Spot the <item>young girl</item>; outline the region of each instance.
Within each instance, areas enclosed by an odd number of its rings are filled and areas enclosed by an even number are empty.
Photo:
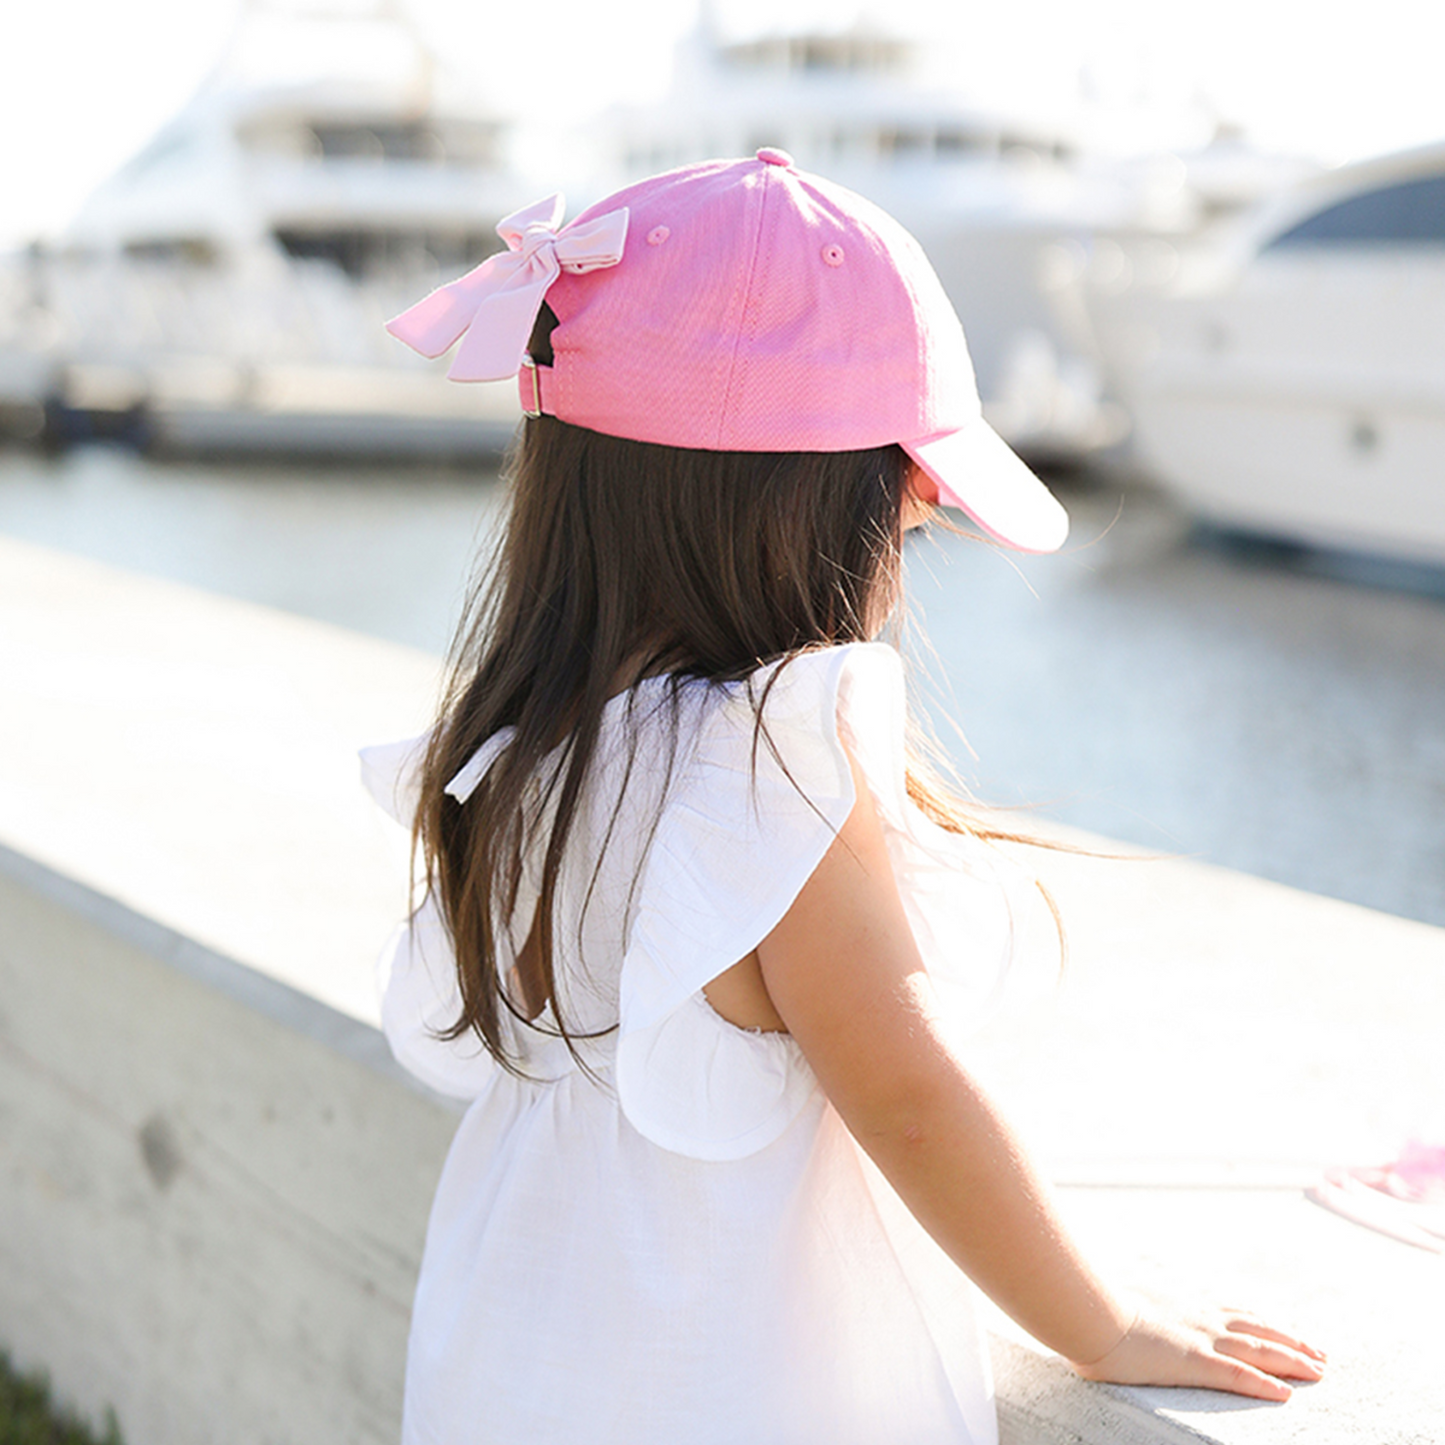
[[[1116,1293],[1084,1261],[1011,1127],[972,1079],[955,1043],[1009,963],[1037,894],[908,755],[901,663],[876,637],[898,605],[901,535],[939,503],[960,507],[1001,543],[1046,552],[1065,538],[1063,510],[983,422],[958,320],[916,242],[867,202],[766,150],[750,161],[696,165],[628,187],[560,230],[560,197],[501,224],[509,249],[391,323],[394,333],[431,356],[462,340],[451,375],[471,381],[518,374],[527,419],[512,469],[512,514],[490,580],[459,647],[450,692],[428,738],[366,757],[372,791],[416,832],[427,888],[390,956],[382,1016],[396,1057],[435,1089],[470,1100],[437,1191],[414,1308],[403,1432],[408,1445],[938,1445],[996,1440],[985,1342],[974,1317],[971,1280],[1089,1380],[1209,1386],[1278,1401],[1322,1369],[1317,1351],[1239,1311],[1175,1312]]]

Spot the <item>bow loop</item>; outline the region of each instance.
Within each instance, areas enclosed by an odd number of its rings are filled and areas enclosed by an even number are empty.
[[[560,228],[565,209],[565,197],[559,192],[510,214],[497,223],[496,230],[512,252],[521,251],[527,232],[534,229],[554,235]]]
[[[557,237],[556,254],[562,269],[574,274],[581,274],[615,265],[621,259],[630,215],[626,207],[596,217],[582,225],[572,224]]]
[[[629,211],[623,207],[578,226],[557,229],[566,205],[560,192],[504,218],[496,228],[509,249],[492,256],[458,280],[442,287],[386,324],[389,332],[425,356],[438,357],[460,339],[462,343],[448,375],[458,381],[500,380],[516,374],[546,293],[564,268],[575,275],[615,265],[623,258]]]

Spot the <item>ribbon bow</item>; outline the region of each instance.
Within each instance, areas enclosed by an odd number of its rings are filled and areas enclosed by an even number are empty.
[[[497,381],[516,374],[546,292],[564,270],[576,274],[616,265],[622,257],[629,215],[625,207],[557,231],[566,207],[560,192],[504,218],[495,228],[509,248],[490,257],[463,277],[438,289],[385,325],[390,333],[426,357],[436,358],[464,337],[447,375],[455,381]]]

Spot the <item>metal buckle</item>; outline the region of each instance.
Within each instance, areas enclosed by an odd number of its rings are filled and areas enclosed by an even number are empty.
[[[542,415],[541,394],[540,380],[537,371],[537,364],[528,352],[524,352],[521,361],[522,367],[531,373],[532,391],[532,406],[529,410],[524,404],[523,412],[526,417],[535,419]]]

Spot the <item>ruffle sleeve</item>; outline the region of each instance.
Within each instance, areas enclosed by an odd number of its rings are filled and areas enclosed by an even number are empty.
[[[429,894],[411,916],[398,927],[378,961],[378,988],[382,1028],[394,1057],[407,1071],[443,1095],[469,1100],[478,1096],[494,1078],[499,1068],[475,1034],[445,1041],[436,1036],[460,1017],[461,1003],[454,954],[446,927],[433,898]],[[376,803],[399,824],[411,828],[420,798],[420,770],[429,738],[425,736],[363,749],[360,755],[362,782]],[[496,754],[489,741],[489,755]]]
[[[1012,912],[1003,867],[977,839],[945,832],[925,818],[906,797],[903,670],[897,653],[882,644],[857,644],[803,655],[730,688],[701,718],[695,749],[674,776],[643,872],[621,974],[616,1080],[620,1104],[634,1128],[657,1145],[703,1160],[733,1160],[762,1149],[779,1137],[810,1100],[817,1083],[791,1037],[736,1029],[708,1007],[701,988],[748,954],[777,925],[821,860],[856,801],[845,739],[876,801],[907,913],[928,968],[965,1022],[978,1020],[1013,952]],[[756,736],[753,700],[769,682],[763,709],[765,736]]]

